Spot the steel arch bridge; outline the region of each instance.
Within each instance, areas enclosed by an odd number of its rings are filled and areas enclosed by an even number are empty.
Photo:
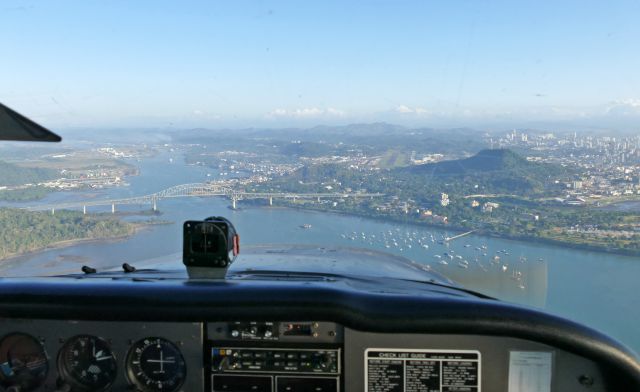
[[[379,193],[299,193],[277,192],[247,192],[237,191],[227,186],[214,183],[191,183],[173,186],[158,192],[146,195],[126,198],[91,200],[63,203],[48,204],[25,207],[23,209],[34,211],[51,210],[53,214],[56,209],[67,209],[82,208],[86,214],[87,207],[111,205],[113,213],[117,205],[148,204],[152,205],[153,210],[157,210],[157,202],[164,199],[191,197],[213,197],[220,196],[229,198],[234,209],[238,200],[249,199],[268,199],[271,206],[274,198],[294,199],[304,199],[315,198],[319,200],[323,198],[351,198],[379,197],[384,195]]]

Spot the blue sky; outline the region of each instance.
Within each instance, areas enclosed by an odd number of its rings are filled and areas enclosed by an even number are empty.
[[[284,2],[234,1],[5,1],[0,2],[0,101],[51,127],[192,127],[290,126],[371,121],[384,121],[417,125],[473,125],[495,121],[514,123],[537,120],[630,123],[640,119],[640,25],[640,1],[562,1],[353,1]]]

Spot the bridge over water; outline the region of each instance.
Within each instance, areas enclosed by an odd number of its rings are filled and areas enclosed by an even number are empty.
[[[157,210],[158,201],[165,199],[191,197],[226,197],[231,200],[232,208],[236,208],[237,201],[245,199],[267,199],[272,206],[274,198],[289,199],[314,199],[341,198],[352,198],[379,197],[385,195],[380,193],[301,193],[279,192],[249,192],[237,191],[224,185],[213,183],[193,183],[177,185],[149,195],[125,198],[79,201],[64,203],[44,204],[22,208],[34,211],[50,210],[54,214],[56,209],[74,209],[81,208],[85,214],[88,207],[97,206],[111,206],[112,213],[115,213],[117,205],[141,205],[146,204],[151,205],[153,210]]]

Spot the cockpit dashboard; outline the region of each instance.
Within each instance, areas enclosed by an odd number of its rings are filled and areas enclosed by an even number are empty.
[[[306,275],[287,280],[281,275],[262,274],[223,281],[190,280],[180,275],[140,273],[111,273],[48,278],[7,278],[0,282],[0,385],[7,391],[199,391],[330,392],[335,391],[406,392],[422,391],[455,392],[602,391],[639,390],[640,366],[634,354],[616,342],[588,328],[536,310],[477,297],[463,291],[427,285],[423,291],[412,294],[398,290],[384,292],[381,281],[372,280],[356,282],[347,277],[324,279]]]

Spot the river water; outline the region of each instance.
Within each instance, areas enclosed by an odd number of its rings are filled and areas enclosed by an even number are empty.
[[[281,208],[247,207],[235,211],[229,209],[229,201],[221,198],[184,198],[159,201],[160,219],[174,222],[170,224],[151,226],[125,240],[84,243],[64,248],[52,249],[6,261],[0,267],[0,273],[5,276],[21,276],[80,272],[80,267],[85,264],[101,269],[118,267],[125,261],[135,265],[141,261],[161,258],[182,251],[182,221],[222,215],[232,220],[241,235],[243,245],[297,243],[371,248],[401,255],[426,264],[467,287],[502,299],[540,308],[601,330],[640,352],[640,334],[636,333],[640,325],[640,295],[637,289],[637,282],[640,275],[640,258],[571,249],[547,245],[469,235],[453,241],[448,246],[438,243],[438,239],[455,234],[433,228],[326,213]],[[140,175],[128,179],[130,186],[93,192],[60,192],[49,195],[42,203],[96,198],[126,197],[148,194],[179,184],[211,180],[217,176],[211,169],[185,165],[180,153],[168,151],[136,163],[140,168]],[[469,268],[460,268],[458,258],[449,259],[444,252],[461,257],[469,262]],[[109,211],[111,207],[94,207],[93,211]],[[119,207],[119,211],[140,208],[135,206]],[[300,229],[302,224],[311,224],[311,229]],[[385,247],[392,239],[399,245]],[[175,267],[182,268],[181,262],[177,258]],[[440,264],[438,260],[446,260],[448,265]],[[495,255],[500,257],[499,261],[492,260]]]

